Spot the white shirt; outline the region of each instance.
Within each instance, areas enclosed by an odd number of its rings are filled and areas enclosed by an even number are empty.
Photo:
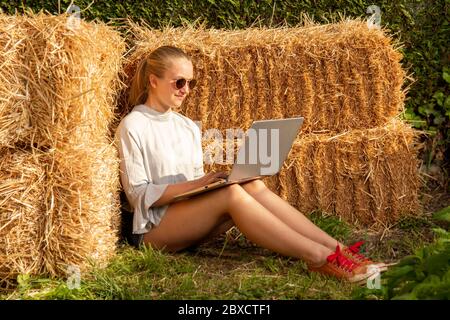
[[[134,213],[133,222],[133,233],[137,234],[146,233],[154,226],[159,224],[169,205],[157,207],[152,207],[153,203],[159,199],[169,184],[196,179],[204,175],[203,166],[203,157],[200,128],[190,119],[172,110],[162,113],[143,105],[136,105],[129,114],[122,119],[117,129],[115,139],[119,152],[120,160],[120,175],[122,186],[126,194],[131,209]]]

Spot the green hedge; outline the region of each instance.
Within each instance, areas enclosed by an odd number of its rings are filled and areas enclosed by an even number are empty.
[[[352,17],[367,17],[366,9],[371,5],[378,5],[381,13],[381,24],[396,33],[403,43],[404,65],[412,73],[416,81],[411,84],[410,80],[405,85],[411,85],[406,103],[405,119],[411,121],[414,126],[429,132],[429,148],[423,153],[427,163],[435,162],[439,165],[445,164],[444,158],[450,158],[448,145],[450,141],[450,74],[448,45],[449,31],[449,16],[450,0],[431,1],[413,0],[385,1],[374,2],[359,0],[347,0],[337,1],[323,0],[309,1],[287,0],[283,1],[263,0],[256,1],[242,0],[199,0],[193,1],[183,0],[165,1],[161,0],[151,1],[147,0],[137,1],[132,0],[120,1],[102,1],[78,0],[73,3],[86,11],[81,12],[81,17],[87,20],[99,19],[119,24],[119,20],[128,17],[137,21],[142,19],[155,28],[167,25],[179,26],[184,22],[201,21],[209,27],[230,29],[247,27],[252,25],[275,26],[286,24],[291,26],[299,23],[301,14],[306,13],[322,24],[341,14]],[[67,0],[25,1],[17,1],[1,2],[0,7],[6,13],[22,12],[30,7],[34,11],[44,10],[57,15],[58,10],[65,11],[71,1]]]

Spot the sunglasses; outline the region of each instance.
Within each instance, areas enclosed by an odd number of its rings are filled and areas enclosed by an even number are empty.
[[[186,83],[187,83],[190,90],[192,90],[195,86],[197,81],[195,79],[189,80],[183,79],[185,78],[181,78],[175,81],[175,86],[177,89],[181,89],[185,87]]]

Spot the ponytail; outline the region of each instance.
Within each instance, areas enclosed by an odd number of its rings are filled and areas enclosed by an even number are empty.
[[[129,94],[129,105],[133,106],[145,103],[148,97],[148,77],[145,76],[148,74],[147,67],[147,57],[139,62],[136,72],[132,80],[131,86]]]

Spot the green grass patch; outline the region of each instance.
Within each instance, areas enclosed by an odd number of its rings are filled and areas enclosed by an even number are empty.
[[[388,299],[384,290],[362,288],[319,274],[309,272],[305,263],[296,259],[285,257],[256,246],[248,241],[237,229],[234,235],[223,235],[199,246],[195,249],[174,254],[170,254],[144,247],[138,250],[124,244],[119,248],[116,256],[106,268],[94,267],[92,271],[81,274],[80,288],[70,289],[65,278],[53,279],[23,275],[18,278],[18,285],[15,291],[0,293],[0,299],[153,299],[313,299]],[[321,212],[315,212],[310,215],[311,220],[338,240],[347,243],[363,239],[367,242],[363,249],[372,259],[385,261],[398,260],[414,253],[435,240],[435,222],[429,217],[406,218],[399,223],[396,228],[385,233],[373,234],[363,231],[354,230],[346,223],[337,218]],[[429,288],[425,282],[423,291]],[[437,281],[432,276],[429,281]],[[383,273],[382,280],[387,281]]]
[[[70,290],[65,279],[52,279],[36,277],[21,276],[18,287],[14,292],[0,296],[3,299],[349,299],[353,286],[322,275],[308,273],[305,263],[276,255],[263,256],[256,250],[245,250],[241,256],[227,257],[231,249],[226,249],[223,257],[217,258],[221,248],[216,248],[217,256],[203,255],[201,249],[198,253],[165,254],[149,248],[134,249],[125,245],[107,268],[95,269],[89,273],[81,275],[80,288]]]
[[[351,232],[350,226],[339,218],[325,212],[319,211],[314,211],[308,217],[313,223],[336,239],[343,242],[348,238]]]

